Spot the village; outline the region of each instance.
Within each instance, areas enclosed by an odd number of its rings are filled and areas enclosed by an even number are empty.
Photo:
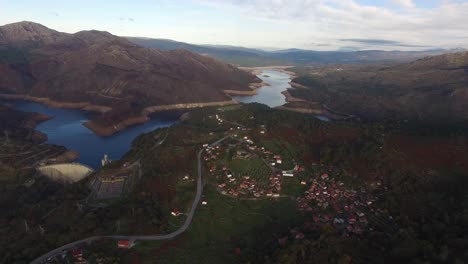
[[[234,197],[250,199],[271,198],[276,198],[281,196],[282,185],[283,177],[292,177],[296,173],[304,168],[296,164],[291,170],[282,170],[278,167],[284,162],[281,156],[273,153],[265,148],[259,146],[247,135],[246,131],[250,131],[251,129],[240,127],[229,129],[232,131],[230,139],[223,142],[215,147],[211,147],[207,144],[203,145],[205,149],[203,159],[209,172],[210,177],[216,179],[217,187],[218,191],[222,194]],[[264,134],[266,129],[263,127],[259,130],[259,134]],[[218,122],[224,122],[217,115]]]
[[[366,231],[371,231],[372,227],[369,223],[369,218],[381,213],[379,209],[373,209],[373,205],[383,193],[385,189],[380,181],[373,182],[368,189],[362,188],[355,189],[347,187],[345,183],[335,179],[333,173],[340,174],[328,168],[328,172],[319,174],[307,181],[307,189],[302,197],[298,197],[297,200],[299,210],[311,215],[311,225],[316,228],[326,225],[333,225],[335,229],[343,234],[361,234]]]
[[[293,240],[306,239],[308,230],[316,230],[332,226],[334,230],[345,236],[362,234],[373,229],[370,219],[379,214],[384,215],[380,209],[373,208],[373,204],[378,200],[384,189],[383,184],[379,181],[372,183],[367,188],[351,187],[351,185],[340,180],[342,170],[323,164],[301,164],[290,156],[286,157],[267,148],[262,139],[268,133],[268,129],[262,125],[256,128],[246,127],[223,119],[217,115],[210,117],[220,125],[232,125],[217,144],[204,144],[201,159],[205,172],[205,180],[214,186],[219,193],[225,196],[241,200],[256,200],[288,198],[294,198],[297,209],[310,219],[301,226],[297,226],[289,230],[289,235],[278,240],[279,244],[285,244],[291,235]],[[124,163],[120,168],[107,170],[92,182],[92,200],[102,200],[119,198],[125,193],[125,189],[130,188],[138,174],[133,167],[139,168],[139,164]],[[85,247],[78,247],[69,251],[64,251],[61,259],[69,259],[74,263],[87,263]],[[134,247],[134,242],[129,240],[116,240],[115,244],[118,249],[128,249]],[[188,214],[177,208],[173,208],[170,213],[174,220]],[[286,185],[295,185],[294,188],[302,191],[293,194],[284,190]],[[204,198],[199,203],[206,208],[210,208],[210,199]],[[188,174],[181,179],[186,183],[193,182],[193,177]],[[105,156],[102,162],[104,168],[109,162]],[[214,136],[214,132],[210,132],[210,136]]]
[[[268,131],[263,125],[259,129],[255,129],[242,127],[230,128],[231,138],[214,147],[204,144],[205,151],[203,158],[210,176],[216,180],[216,187],[221,194],[236,198],[253,200],[258,199],[286,197],[282,190],[284,180],[288,178],[297,178],[297,182],[305,189],[304,193],[296,198],[298,209],[306,214],[311,214],[311,226],[318,228],[328,224],[334,226],[336,230],[345,235],[354,234],[358,235],[373,228],[369,223],[369,217],[374,217],[380,213],[379,209],[375,209],[371,206],[383,193],[385,188],[380,181],[373,182],[368,188],[351,188],[343,182],[337,179],[341,171],[333,167],[328,168],[323,164],[312,164],[316,169],[306,172],[305,167],[293,160],[293,167],[289,170],[285,170],[283,156],[274,153],[253,141],[249,133],[257,133],[262,136]],[[215,119],[219,124],[229,122],[216,115]],[[301,238],[301,232],[298,232],[298,237]]]

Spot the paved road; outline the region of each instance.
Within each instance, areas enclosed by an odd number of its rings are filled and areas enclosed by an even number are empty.
[[[197,188],[195,198],[192,204],[192,206],[183,225],[177,230],[171,233],[162,235],[140,235],[128,236],[116,235],[98,236],[90,237],[67,244],[51,251],[32,261],[31,264],[37,264],[46,262],[48,258],[50,258],[60,254],[65,250],[66,251],[83,244],[88,244],[97,240],[107,238],[107,239],[124,240],[136,241],[139,240],[144,241],[148,241],[165,240],[172,239],[186,231],[192,222],[196,209],[200,201],[203,190],[202,177],[202,167],[201,156],[203,152],[203,149],[198,152],[197,156],[198,164],[198,169]],[[230,136],[227,136],[211,144],[210,147],[214,146],[220,143]]]

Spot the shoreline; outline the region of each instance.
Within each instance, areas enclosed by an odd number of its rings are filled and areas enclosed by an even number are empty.
[[[290,75],[292,81],[292,78],[297,77],[296,73],[289,71],[285,70],[296,66],[291,65],[289,66],[277,66],[271,65],[273,66],[269,66],[251,67],[239,67],[239,69],[245,70],[250,72],[256,75],[262,74],[262,71],[267,70],[272,70],[277,71]]]
[[[186,103],[162,105],[149,106],[142,109],[141,114],[132,116],[118,121],[110,125],[105,125],[96,120],[89,120],[82,124],[95,134],[102,137],[106,137],[111,136],[129,127],[145,123],[151,120],[150,115],[155,113],[172,110],[187,109],[202,107],[231,105],[240,103],[231,97],[238,96],[253,96],[258,94],[257,90],[270,84],[264,81],[249,84],[250,91],[232,90],[222,90],[232,100],[197,103]],[[0,99],[13,100],[22,100],[40,103],[53,108],[75,109],[102,114],[112,111],[111,107],[82,102],[60,102],[44,97],[35,97],[27,95],[4,94],[0,93]],[[294,83],[292,80],[296,75],[292,72],[284,70],[293,66],[267,66],[263,67],[242,67],[239,68],[260,76],[264,70],[275,70],[289,75],[291,80],[289,83],[291,87],[281,93],[286,97],[285,102],[306,102],[302,99],[293,97],[288,91],[290,89],[307,88]],[[315,110],[289,107],[283,105],[275,108],[306,113],[310,112],[324,114],[322,109]]]
[[[37,126],[44,122],[52,119],[53,117],[45,114],[34,112],[30,112],[17,109],[12,105],[7,102],[5,105],[8,108],[14,109],[14,111],[29,114],[29,118],[24,121],[21,126],[23,129],[27,129],[31,131],[29,138],[33,144],[37,144],[41,145],[44,144],[50,146],[55,145],[47,143],[48,139],[48,135],[38,130],[37,131]],[[61,146],[65,148],[64,152],[55,156],[47,158],[48,164],[66,163],[70,163],[75,161],[80,157],[80,153],[74,150],[64,146]]]
[[[150,115],[155,113],[173,110],[188,109],[203,107],[214,106],[221,106],[237,104],[237,102],[233,100],[228,101],[220,101],[201,103],[192,103],[174,104],[168,105],[150,106],[143,109],[141,115],[133,116],[122,120],[116,124],[112,125],[105,125],[101,124],[95,120],[90,120],[82,124],[97,135],[102,137],[106,137],[111,136],[129,127],[145,123],[151,120]]]
[[[56,108],[73,109],[77,109],[85,111],[94,112],[103,114],[112,110],[112,108],[106,106],[96,105],[90,103],[82,102],[62,102],[56,101],[46,97],[37,97],[26,95],[6,94],[0,93],[0,99],[11,100],[21,100],[39,103],[43,104],[49,107]]]
[[[259,83],[251,83],[249,86],[250,91],[231,90],[223,90],[225,94],[231,97],[232,96],[251,96],[256,95],[258,94],[257,90],[261,88],[266,86],[270,86],[270,84],[263,81]]]
[[[172,110],[185,109],[210,106],[221,106],[225,105],[238,104],[238,102],[232,99],[225,101],[219,101],[199,103],[187,103],[164,105],[146,107],[142,110],[141,115],[138,115],[123,119],[113,125],[104,125],[95,120],[89,120],[82,124],[98,136],[105,137],[111,136],[131,126],[142,124],[148,122],[151,118],[148,116],[154,113]],[[9,100],[17,100],[33,102],[45,105],[52,108],[69,109],[74,109],[102,114],[106,113],[112,110],[112,108],[107,106],[96,105],[84,102],[60,102],[44,97],[36,97],[27,95],[7,94],[0,93],[0,99]],[[259,86],[262,83],[252,83],[249,87]],[[48,116],[44,116],[42,122],[52,118]],[[244,92],[251,93],[251,91],[236,91],[242,93]]]
[[[281,92],[285,97],[285,99],[286,103],[297,102],[306,102],[306,100],[295,97],[290,94],[289,90],[293,89],[295,88],[288,88],[288,89],[282,92]]]

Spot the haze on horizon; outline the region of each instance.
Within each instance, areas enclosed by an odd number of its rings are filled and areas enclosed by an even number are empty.
[[[197,44],[231,45],[262,48],[296,48],[316,50],[361,50],[368,49],[391,50],[420,50],[436,48],[468,48],[468,0],[287,0],[160,0],[156,1],[144,0],[129,1],[117,0],[111,2],[85,0],[79,1],[35,0],[0,0],[0,25],[23,21],[33,21],[63,32],[73,33],[78,31],[94,29],[108,31],[115,35],[170,39]]]

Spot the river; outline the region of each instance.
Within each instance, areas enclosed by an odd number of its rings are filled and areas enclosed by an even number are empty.
[[[270,107],[276,107],[281,106],[287,103],[286,98],[281,92],[285,91],[293,86],[290,85],[291,80],[291,76],[289,74],[276,70],[264,70],[256,76],[269,85],[260,88],[256,90],[257,94],[252,96],[235,96],[232,98],[239,102],[244,103],[261,103],[269,106]],[[313,115],[318,119],[325,121],[331,121],[328,117],[321,115]]]
[[[157,114],[148,122],[143,124],[130,127],[110,137],[101,137],[95,134],[82,124],[90,119],[85,112],[79,110],[51,108],[38,103],[23,101],[8,101],[8,103],[13,104],[16,109],[28,112],[35,112],[47,115],[53,118],[49,120],[41,123],[35,128],[41,132],[47,134],[49,140],[45,143],[60,145],[72,150],[78,151],[80,155],[77,162],[90,166],[96,169],[100,167],[102,158],[104,154],[108,154],[110,159],[116,160],[121,158],[129,149],[133,140],[139,135],[160,128],[170,126],[178,121],[180,113],[176,112],[166,112]]]
[[[286,97],[281,93],[291,87],[289,83],[291,80],[290,75],[279,71],[271,70],[265,70],[260,73],[262,74],[256,75],[265,82],[269,84],[268,86],[264,86],[256,90],[257,94],[252,96],[234,96],[233,99],[242,103],[253,103],[253,102],[265,104],[271,107],[275,107],[283,105],[286,103]]]

